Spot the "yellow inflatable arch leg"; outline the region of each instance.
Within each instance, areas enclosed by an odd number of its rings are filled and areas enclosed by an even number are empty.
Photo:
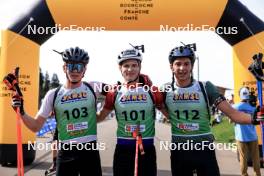
[[[255,79],[248,70],[249,65],[253,62],[252,57],[255,54],[260,52],[264,53],[263,42],[264,44],[264,24],[262,20],[258,18],[253,14],[244,6],[240,2],[235,0],[236,1],[228,1],[224,12],[219,22],[218,26],[232,27],[233,26],[237,27],[237,34],[233,35],[220,35],[223,39],[229,43],[233,48],[233,56],[234,90],[234,94],[235,102],[240,101],[238,91],[243,86],[247,86],[252,89],[257,93],[256,86],[256,81]],[[262,145],[263,137],[261,134],[263,131],[260,126],[257,126],[257,132],[258,134],[260,151],[264,154]]]
[[[39,55],[40,45],[46,41],[51,35],[42,35],[28,34],[26,29],[21,31],[29,21],[31,16],[35,16],[34,24],[48,26],[54,23],[46,5],[45,1],[41,1],[29,14],[17,22],[7,30],[2,31],[1,43],[2,43],[1,49],[0,70],[0,81],[8,73],[12,72],[15,67],[20,67],[19,84],[24,95],[26,111],[29,114],[34,116],[37,112],[38,108],[39,82]],[[0,98],[0,163],[4,165],[8,163],[16,163],[16,143],[17,139],[16,132],[16,115],[10,104],[12,94],[1,81]],[[34,143],[35,139],[35,134],[22,125],[22,139],[24,158],[24,163],[28,164],[34,161],[35,157],[35,150],[27,143]]]

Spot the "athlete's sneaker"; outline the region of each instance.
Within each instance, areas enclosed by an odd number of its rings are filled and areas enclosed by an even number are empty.
[[[56,174],[56,165],[53,163],[49,169],[45,171],[45,176],[51,176],[55,174]]]

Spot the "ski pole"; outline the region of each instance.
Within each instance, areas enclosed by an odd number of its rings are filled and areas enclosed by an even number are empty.
[[[20,170],[21,176],[24,176],[24,165],[23,152],[22,137],[21,122],[20,111],[18,107],[16,112],[17,116],[17,139],[18,143],[17,143],[19,151],[18,152],[19,157],[18,158],[20,165]],[[23,96],[21,91],[18,85],[18,83],[17,83],[15,87],[16,91],[17,91],[18,95],[22,97]],[[18,66],[15,70],[15,75],[17,79],[18,82],[18,77],[19,68]]]
[[[136,147],[135,160],[134,174],[134,176],[138,176],[138,141],[136,138]]]
[[[135,157],[134,172],[134,176],[138,176],[138,154],[140,149],[140,153],[141,155],[145,154],[143,146],[142,137],[140,130],[140,123],[138,120],[136,128],[133,132],[132,134],[133,136],[136,140],[136,144]]]
[[[17,139],[17,168],[18,176],[24,176],[24,172],[23,155],[22,140],[21,123],[20,111],[18,107],[16,110],[16,117]],[[4,78],[4,82],[10,90],[15,91],[17,95],[21,97],[23,96],[21,91],[18,85],[18,81],[19,67],[17,67],[14,71],[14,73],[13,74],[9,74]]]
[[[21,128],[21,119],[19,115],[18,114],[19,114],[19,110],[17,110],[17,116],[16,115],[17,119],[17,156],[18,154],[17,158],[18,172],[18,176],[24,176],[24,172],[23,157],[22,139]]]
[[[134,130],[132,134],[133,138],[137,139],[136,140],[135,156],[134,169],[134,176],[138,176],[138,145],[139,147],[138,138],[138,134],[140,130],[140,123],[138,120],[138,123],[135,130]]]
[[[262,81],[257,81],[258,97],[260,109],[260,112],[258,112],[258,116],[263,116],[264,114],[264,110],[262,98],[263,98],[262,91]],[[264,150],[264,126],[263,121],[261,121],[260,124],[261,129],[262,141],[262,159],[264,156],[263,154]]]
[[[258,114],[258,115],[263,117],[264,115],[264,111],[262,95],[262,82],[264,81],[263,76],[263,69],[262,71],[263,65],[262,58],[263,54],[261,53],[257,54],[256,53],[253,57],[254,62],[250,65],[249,69],[251,72],[255,77],[257,81],[258,97],[260,107],[260,111]],[[251,35],[255,40],[261,50],[264,50],[264,46],[256,36],[253,32],[251,28],[247,23],[243,17],[242,18],[241,16],[240,21],[245,27],[249,32]],[[261,129],[262,141],[262,159],[264,156],[264,124],[262,121],[260,124]]]
[[[264,65],[262,61],[263,54],[261,53],[257,54],[256,53],[253,57],[253,63],[249,66],[249,70],[254,76],[256,78],[257,84],[258,98],[260,110],[257,114],[258,117],[263,117],[264,115],[263,97],[262,88],[262,82],[264,81],[263,66]],[[263,121],[260,121],[261,132],[262,146],[262,156],[261,156],[263,159],[264,149],[264,125]]]
[[[20,111],[18,107],[16,111],[17,117],[17,149],[18,147],[17,152],[18,156],[17,157],[18,163],[20,167],[18,171],[18,175],[20,172],[20,176],[24,176],[24,172],[23,155],[22,138],[21,126],[21,122]],[[15,84],[15,89],[18,95],[22,97],[23,96],[21,91],[18,85],[19,68],[18,66],[15,70],[15,75],[17,79],[17,84]]]

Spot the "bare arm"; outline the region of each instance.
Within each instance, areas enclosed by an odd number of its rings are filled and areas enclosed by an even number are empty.
[[[101,121],[105,120],[106,117],[110,114],[112,110],[109,110],[105,108],[104,108],[98,113],[97,114],[97,122],[101,122]]]
[[[169,115],[166,108],[164,107],[158,110],[161,111],[164,116],[168,119],[169,117]]]
[[[248,114],[238,111],[231,106],[227,101],[223,101],[216,107],[229,117],[232,121],[233,122],[243,124],[251,124],[251,116]]]
[[[24,123],[27,127],[28,128],[32,131],[34,132],[38,132],[42,127],[46,120],[47,119],[41,116],[37,116],[35,119],[30,116],[26,114],[23,114],[25,115],[21,116],[21,118]]]

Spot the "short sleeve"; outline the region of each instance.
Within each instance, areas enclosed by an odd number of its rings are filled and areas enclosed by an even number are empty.
[[[216,101],[219,97],[224,96],[222,95],[221,95],[216,86],[215,86],[209,81],[208,80],[205,84],[206,93],[207,93],[209,101],[210,106],[212,106]]]
[[[55,92],[57,88],[51,90],[49,90],[45,96],[43,100],[40,108],[37,114],[37,116],[41,116],[45,118],[48,118],[52,112],[53,110],[53,101],[55,93]]]

